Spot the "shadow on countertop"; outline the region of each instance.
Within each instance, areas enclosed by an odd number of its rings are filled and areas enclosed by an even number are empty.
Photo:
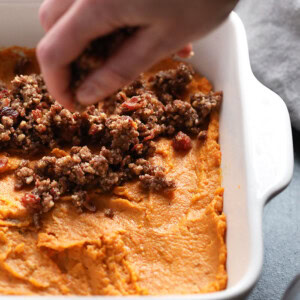
[[[264,262],[261,276],[257,284],[246,300],[280,300],[291,281],[300,273],[300,131],[293,130],[294,151],[295,163],[293,179],[288,187],[284,191],[269,202],[264,209],[263,220],[264,248]]]
[[[299,162],[300,152],[300,131],[294,130],[293,128],[293,134],[294,150],[295,156],[298,155],[298,160]]]

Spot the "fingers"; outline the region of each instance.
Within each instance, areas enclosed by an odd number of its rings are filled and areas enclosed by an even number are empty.
[[[64,65],[69,63],[79,56],[79,54],[83,51],[90,41],[97,37],[108,34],[116,27],[108,20],[111,10],[106,10],[104,5],[99,9],[99,13],[97,13],[97,7],[85,4],[91,1],[87,0],[77,0],[74,4],[58,21],[51,29],[45,37],[43,38],[38,47],[38,57],[39,55],[43,64],[49,64],[53,66]],[[108,3],[113,0],[107,1],[105,2]]]
[[[161,42],[158,34],[152,29],[146,29],[140,29],[134,36],[127,40],[118,52],[111,57],[109,59],[102,68],[96,71],[88,77],[79,89],[77,95],[77,100],[84,105],[89,105],[95,103],[104,98],[110,95],[121,87],[133,81],[139,74],[152,66],[156,62],[164,57],[168,54],[168,50]]]
[[[43,71],[43,67],[41,67],[43,76],[49,92],[53,98],[66,108],[73,111],[73,108],[75,100],[73,95],[70,89],[70,81],[71,77],[70,73],[70,69],[62,67],[51,70]]]
[[[190,41],[206,34],[219,19],[218,15],[212,20],[210,11],[214,11],[214,5],[207,5],[202,1],[194,0],[186,7],[186,1],[179,0],[175,8],[172,1],[144,0],[46,0],[41,9],[41,18],[45,28],[49,31],[39,44],[37,50],[37,55],[45,81],[49,91],[55,99],[70,109],[73,101],[69,88],[70,70],[69,66],[84,50],[92,40],[110,33],[116,29],[126,26],[136,26],[143,27],[132,37],[107,61],[103,67],[89,76],[77,93],[78,100],[83,104],[87,105],[99,101],[136,78],[142,72],[163,57],[179,50],[178,54],[182,57],[190,56],[192,51],[191,45],[184,46]],[[183,8],[189,8],[189,12],[182,15]],[[182,20],[178,24],[178,18],[182,16]],[[213,0],[217,2],[224,0]],[[188,18],[183,16],[188,14]]]
[[[45,0],[42,4],[39,10],[39,18],[41,23],[43,27],[46,32],[53,26],[70,7],[75,1],[76,0]]]
[[[192,56],[193,56],[194,52],[193,54],[193,48],[191,43],[190,43],[185,46],[185,47],[181,49],[176,53],[179,57],[184,58],[188,58]]]
[[[69,89],[69,83],[70,75],[69,64],[79,56],[89,43],[94,38],[107,34],[115,29],[114,25],[109,21],[109,17],[113,12],[105,4],[101,5],[101,9],[92,5],[87,5],[91,0],[77,0],[69,9],[55,24],[49,31],[46,36],[42,39],[37,48],[37,55],[47,87],[52,96],[64,106],[71,107],[72,99]],[[111,4],[114,0],[105,1],[105,2]],[[99,0],[99,3],[104,1]]]

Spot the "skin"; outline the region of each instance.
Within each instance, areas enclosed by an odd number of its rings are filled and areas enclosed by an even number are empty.
[[[50,92],[60,103],[69,109],[73,109],[74,98],[70,90],[70,63],[78,57],[92,40],[112,32],[118,28],[129,26],[139,26],[137,32],[125,42],[121,48],[99,69],[93,72],[85,81],[77,91],[76,98],[82,105],[88,105],[98,102],[132,81],[141,73],[163,58],[173,53],[178,53],[181,57],[189,56],[192,50],[191,42],[203,36],[218,26],[225,19],[239,0],[118,0],[45,0],[40,9],[40,21],[45,30],[46,34],[37,47],[37,55],[45,81]]]

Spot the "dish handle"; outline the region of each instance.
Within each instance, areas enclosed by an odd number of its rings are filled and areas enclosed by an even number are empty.
[[[251,158],[249,168],[252,168],[255,182],[256,198],[264,204],[267,201],[283,190],[289,183],[292,177],[294,161],[293,154],[293,144],[290,117],[286,106],[282,99],[275,93],[263,85],[255,79],[255,83],[253,87],[251,95],[252,99],[248,99],[249,103],[249,108],[247,104],[247,114],[249,118],[248,131],[251,135],[250,142],[248,146],[250,151]]]

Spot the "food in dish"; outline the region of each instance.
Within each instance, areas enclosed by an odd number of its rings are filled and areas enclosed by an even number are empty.
[[[2,253],[0,260],[0,293],[5,294],[68,294],[91,295],[168,294],[204,293],[224,289],[226,285],[226,248],[224,240],[226,225],[225,217],[222,211],[223,195],[220,166],[221,156],[218,140],[219,125],[218,120],[222,94],[212,92],[212,86],[205,78],[195,73],[189,65],[169,59],[163,61],[141,76],[136,81],[105,101],[103,107],[91,107],[81,114],[65,110],[49,96],[40,75],[27,75],[39,72],[33,51],[19,48],[12,48],[0,52],[1,105],[0,208],[0,230]]]

